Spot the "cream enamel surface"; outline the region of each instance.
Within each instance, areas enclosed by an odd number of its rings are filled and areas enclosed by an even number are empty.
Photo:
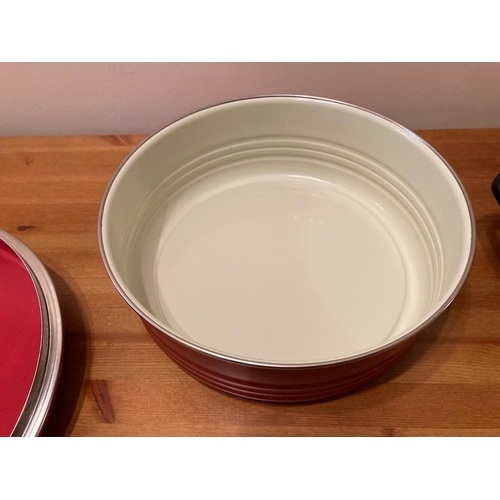
[[[215,352],[247,360],[293,364],[321,362],[352,356],[383,345],[422,323],[444,304],[459,282],[467,264],[471,242],[471,229],[467,204],[454,177],[442,160],[410,133],[388,121],[360,109],[333,102],[302,98],[276,97],[240,101],[202,111],[176,123],[153,136],[128,159],[111,186],[103,211],[103,247],[116,281],[142,313],[186,341]]]

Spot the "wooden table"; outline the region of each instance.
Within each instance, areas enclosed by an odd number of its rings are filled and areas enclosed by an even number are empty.
[[[353,393],[327,401],[311,404],[281,405],[257,403],[226,395],[201,384],[179,369],[156,345],[147,334],[140,321],[114,289],[106,273],[99,253],[96,228],[99,205],[107,183],[120,162],[143,136],[19,138],[0,138],[0,227],[26,243],[49,269],[59,297],[65,332],[64,360],[60,385],[44,434],[51,436],[178,436],[287,436],[500,435],[500,209],[490,192],[491,181],[500,170],[500,129],[490,130],[447,130],[418,132],[450,162],[462,180],[471,198],[477,222],[477,247],[475,260],[467,282],[452,306],[419,338],[406,356],[384,375]]]

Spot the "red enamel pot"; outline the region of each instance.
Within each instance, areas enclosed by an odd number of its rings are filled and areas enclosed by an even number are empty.
[[[463,185],[446,161],[418,136],[389,119],[357,106],[321,98],[294,96],[269,96],[238,100],[204,109],[174,122],[149,137],[126,158],[113,177],[103,198],[99,220],[99,241],[104,264],[116,289],[144,322],[153,339],[180,366],[205,384],[236,395],[263,401],[306,401],[329,397],[354,388],[380,374],[402,356],[421,330],[440,315],[456,296],[470,271],[475,245],[475,224],[471,206]]]

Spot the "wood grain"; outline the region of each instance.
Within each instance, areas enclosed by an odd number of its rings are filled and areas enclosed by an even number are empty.
[[[106,273],[99,254],[96,224],[100,201],[110,177],[127,154],[143,136],[0,138],[0,226],[30,246],[49,269],[60,299],[65,333],[64,361],[61,381],[53,409],[44,431],[45,435],[89,436],[495,436],[500,434],[500,209],[490,192],[491,181],[500,170],[500,129],[485,130],[442,130],[417,132],[449,161],[466,187],[472,202],[477,223],[477,250],[470,276],[458,297],[445,313],[420,336],[407,355],[391,369],[373,382],[352,393],[326,401],[309,404],[283,405],[257,403],[226,395],[201,384],[179,369],[150,339],[139,320],[114,289]]]

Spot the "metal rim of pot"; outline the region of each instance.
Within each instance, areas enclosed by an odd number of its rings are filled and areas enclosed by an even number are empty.
[[[193,350],[216,359],[226,360],[244,366],[253,366],[282,369],[291,369],[332,366],[370,357],[413,338],[421,331],[427,327],[447,309],[454,300],[462,288],[470,272],[474,258],[476,243],[476,224],[471,201],[465,188],[457,174],[451,166],[439,152],[417,134],[391,119],[360,106],[333,99],[304,95],[282,94],[260,95],[226,101],[199,109],[183,116],[160,128],[147,137],[132,149],[119,165],[109,181],[102,199],[98,219],[98,239],[101,256],[108,275],[115,288],[128,305],[146,322],[168,337]],[[200,346],[179,336],[158,323],[153,316],[147,315],[139,309],[119,283],[110,267],[104,246],[102,231],[103,227],[104,209],[112,186],[123,168],[131,157],[150,140],[161,132],[177,122],[202,111],[235,102],[256,99],[271,99],[284,97],[291,98],[298,98],[329,102],[361,110],[371,115],[377,116],[415,138],[424,146],[436,155],[452,175],[460,190],[467,208],[471,234],[467,261],[460,278],[454,289],[437,311],[404,335],[395,339],[388,343],[359,354],[348,356],[337,360],[297,364],[262,362],[240,359],[235,356],[224,354],[211,349]],[[500,174],[499,176],[499,194],[500,192]]]

